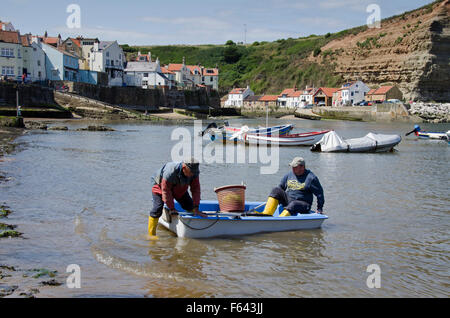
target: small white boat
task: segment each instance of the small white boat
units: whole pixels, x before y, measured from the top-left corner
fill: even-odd
[[[450,131],[446,132],[448,133],[442,132],[417,132],[417,136],[422,139],[430,139],[445,140],[449,140],[448,137],[450,135]]]
[[[426,139],[445,140],[450,141],[450,130],[446,132],[435,132],[421,131],[421,129],[419,125],[415,125],[414,130],[413,130],[405,135],[407,136],[412,133],[416,134],[415,135],[421,139]]]
[[[267,136],[245,135],[245,142],[248,144],[252,144],[263,143],[272,144],[276,143],[280,146],[311,146],[321,140],[324,135],[330,132],[330,130],[323,130],[325,131],[306,132],[304,133],[290,134],[282,136]]]
[[[311,151],[318,152],[386,152],[393,151],[394,147],[401,142],[401,137],[398,135],[387,135],[370,133],[363,137],[343,140],[334,130],[324,135],[322,139],[311,147]]]
[[[246,134],[247,135],[270,136],[276,135],[277,136],[283,136],[288,134],[293,129],[293,125],[289,124],[269,127],[249,128],[248,126],[236,127],[229,126],[225,125],[219,128],[216,123],[210,123],[207,127],[202,133],[201,131],[201,136],[207,133],[211,136],[211,140],[216,140],[219,136],[218,140],[222,139],[224,141],[238,141],[240,135]]]
[[[170,216],[168,210],[164,209],[163,215],[159,219],[159,224],[175,234],[179,237],[196,238],[203,238],[229,236],[246,235],[268,232],[275,232],[317,229],[321,227],[324,220],[328,219],[328,216],[312,212],[309,214],[299,214],[298,216],[280,217],[279,216],[283,209],[280,205],[273,216],[258,216],[254,213],[242,212],[237,213],[223,212],[219,212],[219,205],[218,201],[209,201],[205,200],[200,203],[199,210],[208,214],[208,217],[200,217],[184,211],[178,203],[174,203],[177,211],[182,211],[176,216]],[[245,211],[255,211],[262,212],[264,208],[264,202],[247,202],[245,205]]]

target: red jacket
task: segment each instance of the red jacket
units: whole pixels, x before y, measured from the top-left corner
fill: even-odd
[[[191,178],[185,177],[181,170],[182,164],[167,163],[162,169],[158,170],[156,174],[153,178],[153,184],[152,191],[153,193],[162,195],[162,200],[170,209],[174,209],[174,199],[180,199],[188,190],[190,188],[192,195],[194,207],[198,207],[200,203],[201,190],[200,185],[199,176],[195,176]]]

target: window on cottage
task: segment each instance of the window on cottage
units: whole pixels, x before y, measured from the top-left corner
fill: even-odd
[[[144,73],[144,77],[148,77],[149,75],[149,73]]]
[[[106,56],[109,57],[109,52],[108,53],[107,51]]]

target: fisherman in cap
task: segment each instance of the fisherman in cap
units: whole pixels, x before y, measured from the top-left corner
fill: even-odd
[[[165,203],[169,209],[171,215],[176,215],[177,211],[175,210],[174,199],[176,199],[180,204],[184,210],[193,212],[195,215],[206,216],[198,210],[201,194],[199,176],[199,162],[192,157],[181,162],[171,162],[167,163],[152,176],[152,188],[153,206],[148,221],[148,233],[151,238],[157,238],[156,233],[156,228]],[[192,194],[192,198],[188,192],[189,187]]]
[[[323,189],[317,177],[309,170],[305,168],[305,160],[301,157],[295,157],[289,165],[292,167],[292,171],[291,171],[283,177],[279,185],[273,189],[270,194],[264,210],[261,214],[268,215],[273,215],[280,202],[285,209],[280,215],[280,217],[290,216],[294,216],[298,214],[306,214],[310,212],[313,201],[313,195],[315,195],[317,199],[317,212],[323,214],[324,196]]]

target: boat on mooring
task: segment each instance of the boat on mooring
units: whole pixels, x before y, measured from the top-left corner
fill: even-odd
[[[308,214],[298,214],[298,216],[278,217],[284,208],[280,205],[272,216],[265,216],[256,213],[264,210],[265,202],[245,202],[245,210],[241,212],[220,212],[219,201],[213,201],[205,200],[200,203],[199,210],[208,215],[207,217],[196,216],[191,213],[184,211],[179,204],[175,201],[175,208],[178,212],[178,215],[171,215],[167,208],[164,208],[163,214],[159,219],[159,224],[175,234],[179,237],[196,238],[205,238],[247,235],[259,233],[291,231],[316,229],[321,228],[322,224],[329,217],[325,215],[312,212]]]
[[[428,139],[441,140],[445,140],[450,141],[450,130],[446,132],[434,132],[422,131],[419,125],[415,125],[413,130],[405,135],[407,136],[413,133],[418,137],[421,139]]]
[[[370,133],[363,137],[343,140],[334,130],[324,135],[322,139],[311,147],[311,151],[316,152],[390,152],[394,150],[394,147],[398,145],[401,141],[401,137],[398,135],[391,135]]]
[[[245,135],[245,142],[248,144],[266,143],[269,144],[277,144],[280,146],[311,146],[318,142],[326,134],[330,132],[330,130],[325,130],[321,131],[316,131],[283,135],[285,136],[265,136]]]

